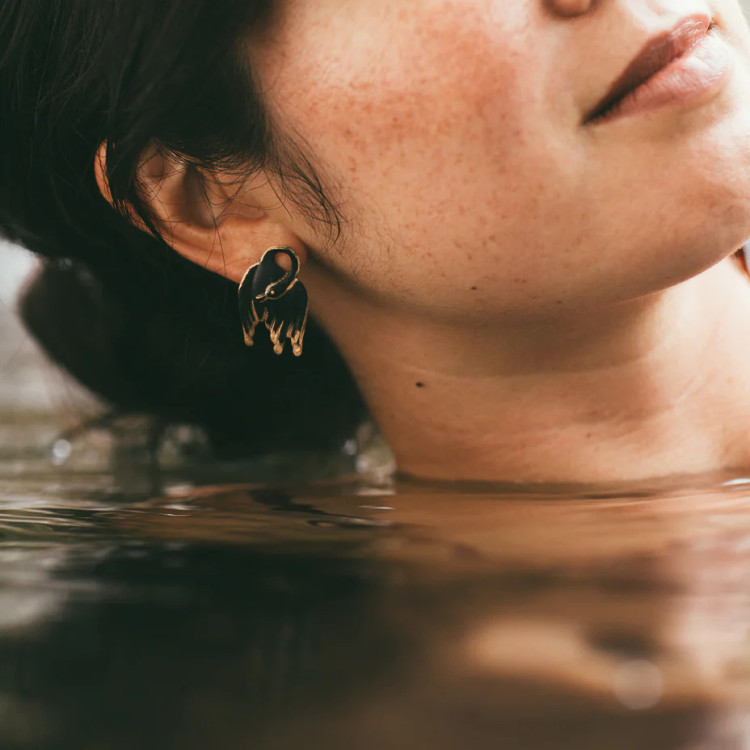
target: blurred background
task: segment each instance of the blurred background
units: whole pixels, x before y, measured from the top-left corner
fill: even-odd
[[[66,426],[78,421],[82,412],[90,412],[97,407],[93,400],[69,378],[65,377],[58,369],[50,365],[35,343],[26,333],[16,314],[16,300],[26,278],[33,272],[36,261],[34,256],[24,249],[0,240],[0,412],[5,423],[20,420],[28,424],[45,415],[55,414]]]

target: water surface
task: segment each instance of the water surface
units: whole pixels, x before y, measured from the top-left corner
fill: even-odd
[[[6,459],[0,472],[0,746],[4,748],[468,748],[744,748],[750,746],[746,711],[750,674],[750,485],[742,482],[672,490],[639,488],[638,492],[550,493],[426,484],[351,476],[307,482],[240,482],[237,467],[206,467],[199,480],[134,464],[129,474],[67,469],[26,451],[27,470]]]

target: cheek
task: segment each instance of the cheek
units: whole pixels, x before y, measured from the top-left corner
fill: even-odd
[[[423,289],[425,263],[436,277],[450,278],[458,265],[465,267],[467,289],[501,275],[503,259],[494,258],[500,236],[517,241],[522,229],[560,187],[563,175],[550,176],[550,164],[567,159],[564,146],[551,130],[550,98],[543,90],[550,78],[541,53],[530,57],[528,50],[543,47],[532,37],[540,22],[530,15],[538,3],[517,3],[500,24],[496,10],[490,3],[426,3],[415,0],[411,10],[401,10],[394,25],[384,19],[347,19],[345,10],[323,29],[312,25],[319,38],[305,36],[305,18],[290,26],[274,46],[283,48],[285,38],[298,37],[298,50],[274,63],[273,55],[259,61],[264,68],[263,79],[274,81],[272,111],[282,127],[299,134],[328,185],[334,185],[344,214],[368,240],[367,247],[356,247],[358,238],[350,234],[337,263],[351,263],[363,282],[413,296],[412,278]],[[367,27],[367,33],[351,32],[351,28]],[[379,255],[373,244],[390,249]]]
[[[307,59],[303,70],[290,63],[282,75],[288,86],[276,86],[275,106],[280,110],[283,120],[303,135],[324,166],[352,176],[355,190],[370,186],[372,195],[379,195],[380,180],[390,176],[394,167],[428,160],[434,169],[440,169],[459,144],[464,154],[470,145],[466,137],[479,131],[488,116],[495,120],[494,134],[515,141],[522,125],[521,93],[533,87],[533,81],[507,44],[481,33],[480,21],[463,10],[451,16],[444,7],[439,13],[433,9],[430,15],[402,11],[394,29],[385,23],[365,34],[333,34],[340,47],[334,52],[329,49],[323,59]]]
[[[580,108],[569,89],[582,78],[571,66],[570,36],[557,37],[542,15],[544,3],[528,0],[408,0],[279,0],[292,8],[265,43],[251,45],[251,59],[268,93],[269,108],[281,130],[296,134],[346,220],[341,251],[328,257],[344,274],[394,303],[469,315],[538,308],[564,300],[591,300],[594,289],[605,300],[646,293],[694,275],[715,262],[750,228],[750,147],[744,147],[748,125],[747,108],[710,128],[701,127],[673,138],[654,137],[625,125],[616,137],[596,139],[580,132]],[[748,34],[736,0],[716,0],[738,55],[748,57]],[[302,224],[299,233],[313,248],[324,245]],[[738,89],[749,82],[738,77]]]
[[[281,131],[295,134],[346,220],[340,247],[325,257],[345,276],[394,305],[408,305],[439,314],[484,317],[488,314],[545,312],[562,304],[576,305],[641,295],[680,281],[718,261],[750,224],[750,153],[739,175],[736,159],[748,132],[748,118],[736,116],[672,137],[649,134],[634,122],[597,139],[580,128],[581,106],[571,88],[582,83],[568,37],[557,37],[541,16],[544,3],[506,0],[508,12],[497,14],[498,3],[476,0],[378,0],[305,0],[266,43],[252,46],[251,59],[268,93],[267,106]],[[323,254],[326,243],[300,220],[299,235]],[[735,46],[746,50],[746,30],[730,12],[738,7],[726,0],[728,24],[741,26]],[[738,214],[715,223],[720,211]]]

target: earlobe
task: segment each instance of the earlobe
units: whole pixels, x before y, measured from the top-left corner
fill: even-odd
[[[209,179],[193,165],[167,157],[155,147],[145,154],[138,174],[141,199],[162,239],[184,257],[206,269],[239,283],[250,265],[257,263],[268,247],[285,246],[293,248],[303,261],[308,254],[304,245],[294,233],[270,219],[266,211],[248,201],[248,193],[258,196],[258,190],[238,191],[236,177],[231,180],[232,192],[217,179]],[[106,176],[106,141],[98,149],[95,161],[96,180],[102,195],[111,205],[113,201]],[[139,229],[149,231],[133,209],[128,216]]]

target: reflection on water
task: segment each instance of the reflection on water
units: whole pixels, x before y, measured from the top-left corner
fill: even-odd
[[[145,466],[130,475],[61,470],[48,459],[45,470],[38,458],[31,473],[10,462],[0,463],[0,748],[310,748],[314,750],[406,748],[734,749],[750,747],[750,585],[750,484],[739,482],[682,490],[552,494],[351,478],[238,485],[239,468],[231,468],[233,483],[209,484],[216,477],[160,476]]]

